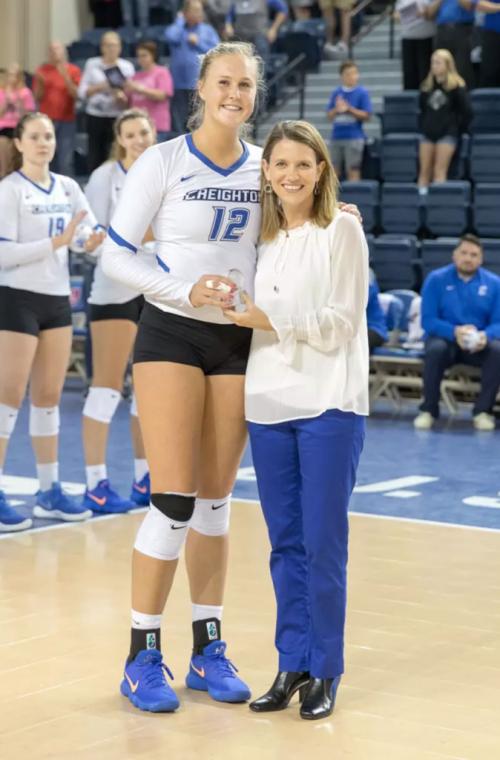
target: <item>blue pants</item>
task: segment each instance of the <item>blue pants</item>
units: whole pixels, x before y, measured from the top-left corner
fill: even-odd
[[[270,425],[249,423],[250,439],[260,498],[269,533],[271,548],[270,568],[277,602],[276,646],[279,653],[279,669],[286,671],[308,671],[316,678],[334,678],[344,671],[343,650],[346,602],[346,575],[348,551],[348,505],[364,440],[364,417],[331,409],[318,417]]]

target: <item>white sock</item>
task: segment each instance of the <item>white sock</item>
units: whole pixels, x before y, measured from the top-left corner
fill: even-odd
[[[148,464],[146,459],[134,458],[134,474],[136,482],[140,482],[149,470]]]
[[[193,603],[192,606],[192,621],[194,622],[211,618],[214,618],[220,621],[222,620],[223,606],[202,605]]]
[[[59,481],[59,465],[57,461],[53,463],[45,464],[37,464],[36,466],[38,479],[40,486],[40,490],[45,491],[49,490],[51,488],[52,484]]]
[[[107,479],[107,468],[105,464],[99,464],[85,467],[86,473],[87,487],[89,490],[93,490],[101,480]]]
[[[131,623],[133,629],[146,630],[160,628],[161,626],[162,615],[155,615],[138,612],[132,609],[131,612]]]

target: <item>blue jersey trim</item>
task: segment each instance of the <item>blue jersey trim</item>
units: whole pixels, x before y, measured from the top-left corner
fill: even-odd
[[[160,258],[157,254],[156,259],[160,267],[166,272],[170,272],[170,268],[165,264],[161,258]]]
[[[125,169],[125,168],[120,160],[116,162],[117,163],[121,170],[122,170],[124,174],[127,174],[127,169]]]
[[[118,245],[126,248],[135,254],[137,252],[137,248],[130,243],[124,239],[110,226],[108,230],[109,237]]]
[[[8,238],[2,237],[0,237],[0,242],[13,242],[13,240]]]
[[[189,151],[194,155],[208,167],[222,176],[228,176],[241,167],[245,162],[249,156],[249,152],[248,148],[244,142],[240,140],[243,150],[243,152],[239,159],[229,167],[225,168],[219,166],[214,163],[200,151],[196,148],[191,134],[187,134],[185,137]]]
[[[17,173],[27,181],[37,188],[39,190],[45,193],[45,194],[50,195],[54,187],[55,183],[55,177],[51,174],[49,175],[51,180],[50,185],[48,189],[41,186],[26,176],[21,170],[17,170]]]

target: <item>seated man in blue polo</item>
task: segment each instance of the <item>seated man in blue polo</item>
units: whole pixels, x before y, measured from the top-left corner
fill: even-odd
[[[495,429],[495,420],[491,413],[500,385],[500,277],[482,267],[483,252],[480,240],[475,235],[465,234],[453,253],[453,263],[430,273],[425,281],[422,293],[422,322],[426,335],[424,367],[424,399],[413,425],[418,429],[430,429],[439,415],[440,384],[446,369],[455,364],[467,364],[481,368],[481,388],[473,409],[473,423],[477,430],[490,431]]]

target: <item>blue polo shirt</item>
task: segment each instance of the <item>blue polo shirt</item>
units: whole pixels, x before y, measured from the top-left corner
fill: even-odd
[[[467,11],[459,5],[458,0],[442,0],[436,18],[437,25],[448,24],[473,24],[475,17],[474,11]]]
[[[368,300],[366,312],[367,322],[368,328],[376,332],[386,341],[388,340],[388,333],[386,319],[378,298],[379,288],[376,281],[371,281],[369,287]]]
[[[500,12],[495,13],[491,13],[485,14],[484,19],[484,23],[483,28],[489,30],[494,31],[500,34]],[[500,0],[490,0],[490,1],[500,6]]]
[[[173,79],[175,89],[184,89],[191,90],[195,89],[198,77],[200,65],[200,56],[218,44],[220,40],[218,34],[210,24],[202,23],[188,27],[184,19],[180,16],[174,23],[167,27],[165,33],[170,49],[170,57],[169,66]],[[199,42],[194,46],[187,38],[192,34],[196,34]]]
[[[348,140],[365,139],[362,122],[355,118],[355,116],[349,113],[337,114],[333,122],[332,133],[332,140]],[[353,88],[347,88],[340,86],[334,90],[331,94],[327,108],[327,112],[334,107],[337,98],[340,94],[352,107],[372,114],[372,106],[370,96],[368,92],[364,87],[360,86]]]
[[[425,281],[422,293],[422,324],[427,336],[437,336],[453,342],[455,326],[468,324],[475,325],[479,331],[484,331],[489,340],[500,339],[500,276],[480,267],[470,280],[465,281],[460,278],[454,263],[430,273]]]

